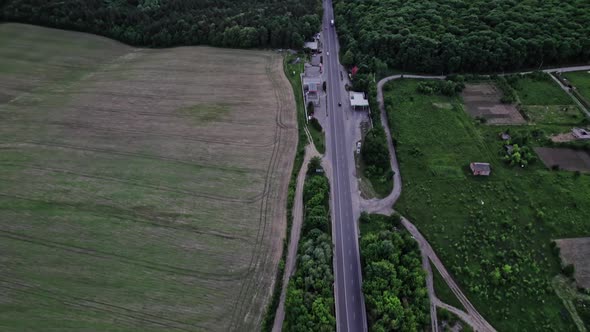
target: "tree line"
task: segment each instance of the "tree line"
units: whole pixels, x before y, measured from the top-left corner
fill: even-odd
[[[384,73],[393,68],[416,72],[444,73],[467,72],[498,72],[560,64],[587,62],[590,57],[590,2],[583,0],[516,1],[510,0],[430,0],[416,1],[394,0],[334,0],[336,20],[340,38],[343,63],[352,63],[370,68],[372,72]]]
[[[320,159],[316,157],[310,163],[308,167],[308,176],[305,182],[303,191],[304,217],[298,251],[296,271],[289,281],[285,303],[285,317],[283,331],[323,331],[327,332],[336,330],[336,324],[334,312],[334,305],[332,259],[332,247],[329,208],[329,183],[323,172]]]
[[[256,47],[300,47],[305,39],[316,33],[321,21],[321,3],[317,0],[199,0],[192,1],[182,0],[89,0],[83,1],[63,0],[0,0],[0,20],[28,23],[92,33],[106,36],[135,46],[162,47],[205,44],[215,46],[247,48]]]
[[[407,231],[397,230],[400,226],[400,215],[391,216],[371,215],[364,213],[359,221],[373,230],[362,235],[360,245],[363,273],[363,291],[365,298],[369,329],[371,331],[422,331],[429,323],[429,301],[426,286],[426,276],[422,267],[420,250],[416,242]]]

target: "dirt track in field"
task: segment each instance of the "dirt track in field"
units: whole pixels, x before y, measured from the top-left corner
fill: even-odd
[[[284,77],[281,56],[270,52],[191,47],[157,50],[134,49],[99,37],[15,24],[0,25],[0,38],[10,41],[0,52],[0,207],[8,209],[0,218],[1,251],[8,257],[4,266],[20,266],[8,270],[0,267],[1,284],[11,289],[3,298],[18,298],[23,289],[30,289],[30,299],[20,299],[29,310],[47,311],[46,327],[59,326],[63,315],[83,325],[90,320],[103,324],[131,309],[136,312],[115,326],[132,330],[187,330],[248,331],[258,329],[274,283],[286,225],[286,193],[296,145],[295,105],[289,81]],[[64,313],[92,298],[117,310],[116,314],[96,309],[91,320],[85,313]],[[67,252],[68,260],[43,260],[39,246],[50,248],[57,257]],[[44,305],[37,298],[49,292],[62,301],[62,305]],[[4,317],[0,313],[0,320],[16,326],[31,314],[23,311],[22,316]],[[84,281],[84,285],[71,291],[62,286]]]

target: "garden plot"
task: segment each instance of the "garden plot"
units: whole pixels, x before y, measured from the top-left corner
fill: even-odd
[[[587,151],[564,148],[555,148],[539,147],[534,149],[545,165],[549,168],[557,167],[564,170],[586,172],[590,172],[590,155]]]
[[[555,241],[560,249],[560,255],[564,264],[574,264],[574,276],[578,286],[586,289],[590,289],[590,237],[586,237],[584,238],[580,238],[560,239]]]
[[[505,104],[501,103],[502,93],[492,83],[471,83],[466,85],[465,89],[463,90],[462,95],[467,111],[473,118],[484,118],[488,124],[525,124],[525,120],[513,104]]]

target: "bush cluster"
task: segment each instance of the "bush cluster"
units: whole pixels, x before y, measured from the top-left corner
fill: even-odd
[[[308,177],[305,183],[303,192],[304,210],[304,218],[298,252],[296,271],[289,281],[285,303],[285,312],[284,331],[335,331],[336,327],[334,311],[334,305],[332,259],[332,244],[330,232],[329,197],[330,190],[328,180],[321,172],[317,173],[308,168]],[[313,170],[319,168],[317,158],[314,162]]]

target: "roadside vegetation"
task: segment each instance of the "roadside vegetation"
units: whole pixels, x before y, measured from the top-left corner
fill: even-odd
[[[368,0],[364,1],[334,0],[336,23],[342,51],[349,63],[367,67],[370,72],[380,73],[392,68],[415,72],[443,73],[466,72],[497,72],[551,65],[584,62],[590,59],[590,5],[587,1],[575,0],[554,0],[539,2],[500,0],[488,1],[482,0],[468,1],[462,0],[451,2],[443,0],[409,1],[387,0]]]
[[[285,319],[283,327],[283,331],[336,331],[333,284],[331,225],[329,211],[329,196],[330,190],[328,178],[323,175],[319,158],[309,164],[303,193],[304,215],[295,273],[290,279],[287,291],[285,307]]]
[[[393,173],[390,162],[390,155],[387,143],[387,138],[384,129],[380,123],[369,130],[365,136],[361,149],[361,153],[364,176],[370,180],[373,189],[378,196],[383,197],[387,196],[391,191],[393,187]],[[374,112],[379,112],[378,109]]]
[[[363,275],[363,291],[365,298],[369,331],[423,331],[429,323],[429,301],[426,286],[425,272],[422,268],[421,255],[417,244],[410,234],[401,227],[399,215],[388,216],[363,214],[360,219],[360,228],[361,234],[360,247]]]
[[[526,140],[526,146],[533,147],[547,144],[547,135],[570,130],[572,126],[554,124],[510,126],[488,126],[473,119],[464,111],[461,98],[437,94],[427,95],[417,92],[420,81],[403,79],[389,83],[385,88],[385,101],[390,125],[397,142],[398,157],[404,180],[404,191],[395,208],[418,226],[431,243],[476,307],[500,331],[524,331],[532,328],[549,331],[575,329],[572,320],[550,285],[551,279],[561,272],[560,262],[551,251],[551,239],[584,236],[590,235],[590,225],[586,222],[590,217],[590,175],[548,169],[539,162],[530,162],[524,167],[515,167],[504,161],[504,144],[499,137],[499,133],[509,130],[514,139]],[[469,169],[470,162],[490,162],[492,170],[491,177],[473,177]],[[524,80],[516,84],[517,91],[529,91],[527,84],[541,84],[535,81]],[[546,98],[534,102],[530,96],[521,98],[530,103],[547,102]],[[451,107],[437,107],[449,103]]]
[[[52,0],[5,0],[0,2],[0,20],[34,24],[93,33],[116,39],[131,45],[155,47],[164,47],[184,45],[206,45],[238,48],[301,47],[305,39],[311,37],[320,25],[322,9],[320,0],[257,1],[251,0],[213,0],[189,1],[185,0],[173,1],[149,0],[66,1]]]

